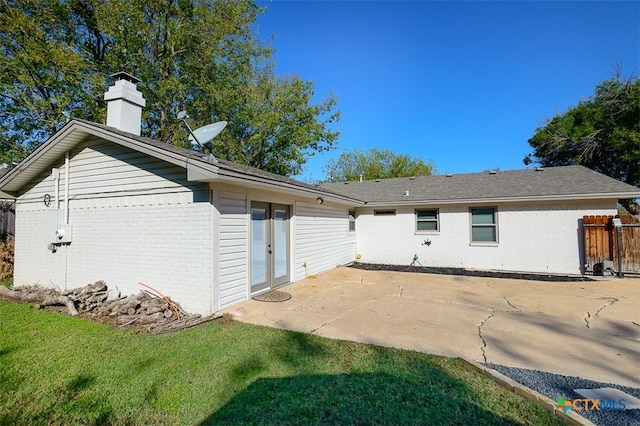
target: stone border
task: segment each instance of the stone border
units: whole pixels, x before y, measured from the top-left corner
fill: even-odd
[[[469,359],[463,357],[459,358],[475,369],[487,376],[503,387],[523,397],[528,400],[538,404],[544,409],[571,425],[576,426],[598,426],[589,420],[572,411],[565,413],[560,410],[556,410],[554,405],[555,401],[546,396],[523,385],[498,372]]]

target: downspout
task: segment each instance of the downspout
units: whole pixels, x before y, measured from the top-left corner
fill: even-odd
[[[70,164],[69,155],[69,150],[65,154],[65,197],[64,224],[69,224],[69,162]]]
[[[54,168],[53,170],[52,168],[52,173],[54,181],[54,203],[53,205],[55,209],[59,209],[59,170],[58,168]]]
[[[70,164],[69,151],[66,151],[65,156],[65,200],[64,223],[65,225],[69,223],[69,174]],[[68,284],[68,259],[69,253],[67,248],[64,252],[65,256],[65,266],[64,287],[66,291]]]

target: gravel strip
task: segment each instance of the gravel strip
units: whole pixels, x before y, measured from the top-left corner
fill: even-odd
[[[487,367],[499,372],[515,381],[548,397],[555,401],[561,396],[569,400],[584,398],[572,390],[575,389],[591,389],[608,387],[615,388],[640,399],[640,388],[632,388],[610,383],[603,383],[571,376],[564,376],[541,371],[490,364],[483,364]],[[597,425],[607,426],[640,425],[640,409],[624,410],[625,411],[601,410],[580,411],[576,413],[586,418]]]

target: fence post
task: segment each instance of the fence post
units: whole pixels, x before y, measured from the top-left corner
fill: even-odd
[[[621,241],[621,237],[622,223],[620,218],[613,218],[612,220],[616,234],[617,257],[618,259],[618,278],[623,278],[624,276],[622,269],[622,258]]]

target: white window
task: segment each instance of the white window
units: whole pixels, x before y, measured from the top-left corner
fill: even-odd
[[[439,214],[438,209],[416,209],[415,213],[416,217],[416,231],[439,231]]]
[[[356,216],[355,210],[349,210],[348,213],[349,225],[349,229],[348,227],[349,232],[355,232],[356,228],[355,216]]]
[[[473,243],[477,242],[481,243],[490,242],[498,243],[497,216],[497,208],[493,207],[484,207],[480,208],[470,208],[471,222],[471,242]]]

